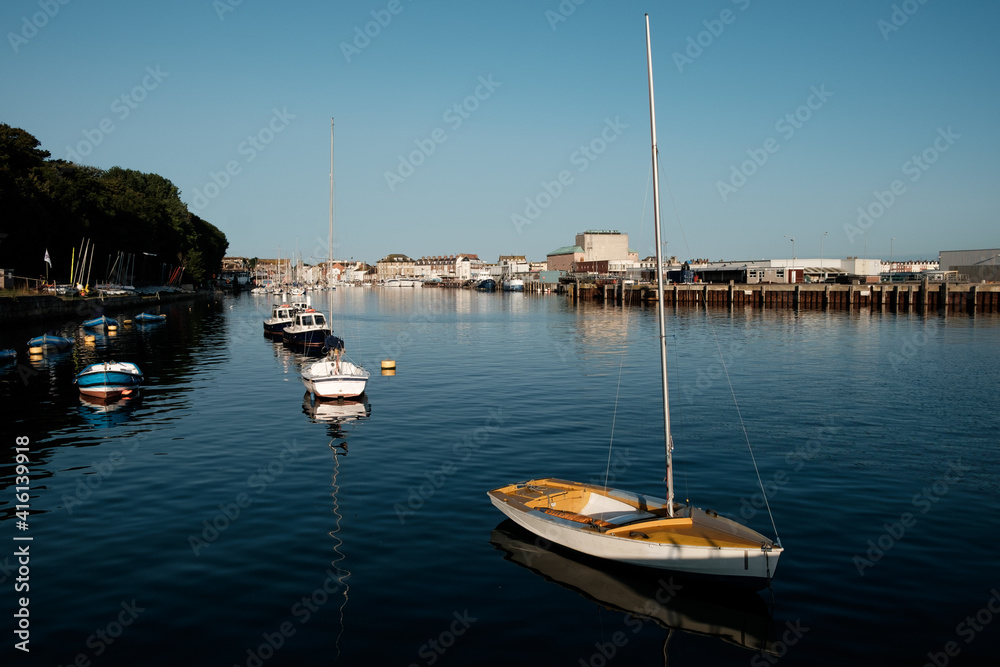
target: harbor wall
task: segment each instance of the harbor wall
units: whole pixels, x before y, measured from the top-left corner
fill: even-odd
[[[783,309],[826,309],[915,313],[962,312],[975,315],[1000,312],[1000,284],[966,283],[922,283],[835,284],[722,284],[704,283],[667,285],[664,289],[665,306],[745,307]],[[625,285],[620,282],[598,283],[563,283],[562,290],[573,299],[599,300],[624,305],[656,302],[656,286],[638,285]]]
[[[5,297],[0,298],[0,323],[50,321],[62,318],[69,320],[81,320],[88,319],[104,314],[115,314],[132,309],[138,312],[162,304],[215,296],[213,292],[159,292],[151,295],[129,295],[82,298],[65,298],[49,295]]]

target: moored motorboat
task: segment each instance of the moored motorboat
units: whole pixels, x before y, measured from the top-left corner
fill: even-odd
[[[520,292],[524,291],[524,281],[520,279],[507,279],[502,282],[502,287],[503,291],[512,292]]]
[[[309,308],[304,311],[295,314],[293,322],[283,329],[282,339],[285,344],[294,348],[300,348],[310,351],[320,351],[324,346],[326,337],[333,333],[322,312]]]
[[[292,305],[286,304],[276,304],[272,306],[272,316],[263,320],[264,336],[271,336],[279,338],[283,336],[283,332],[285,327],[293,323],[294,319],[294,311]]]
[[[326,339],[324,348],[328,350],[326,357],[303,368],[301,375],[306,389],[318,398],[349,398],[361,395],[365,390],[370,373],[362,367],[343,358],[344,345],[342,339],[331,335]]]
[[[81,393],[90,396],[105,398],[119,396],[136,388],[141,384],[144,378],[141,371],[136,364],[129,362],[122,362],[108,361],[89,365],[77,374],[73,381],[78,387]]]
[[[492,292],[496,291],[497,286],[495,280],[491,278],[485,278],[480,280],[475,283],[474,287],[477,291],[488,292]]]

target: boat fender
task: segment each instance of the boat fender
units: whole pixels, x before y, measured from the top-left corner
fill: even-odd
[[[718,517],[718,513],[711,509],[707,509],[705,512],[708,516],[713,517],[713,518]]]

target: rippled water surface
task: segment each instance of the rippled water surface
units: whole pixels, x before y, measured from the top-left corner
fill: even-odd
[[[19,360],[0,366],[5,446],[0,487],[4,546],[0,552],[4,654],[33,665],[507,665],[518,659],[552,665],[861,664],[992,664],[1000,645],[1000,564],[996,544],[1000,521],[1000,323],[996,318],[692,309],[667,312],[677,494],[772,534],[733,397],[737,400],[785,550],[771,591],[705,589],[661,575],[617,568],[542,545],[502,520],[485,493],[502,484],[543,475],[602,482],[662,496],[663,456],[655,311],[573,303],[561,297],[470,293],[462,290],[347,288],[313,297],[347,343],[348,355],[374,372],[362,401],[317,404],[307,397],[298,375],[304,359],[261,336],[270,301],[247,295],[164,306],[165,323],[132,326],[87,345],[77,325],[4,326],[0,347],[17,347]],[[71,380],[85,364],[110,358],[138,363],[149,380],[141,396],[110,407],[83,402]],[[16,529],[13,448],[17,436],[31,438],[29,530]],[[79,341],[71,351],[29,360],[24,341],[50,327]],[[30,657],[13,650],[17,598],[30,596]],[[15,536],[30,536],[30,592],[16,593]],[[396,359],[396,376],[380,375],[379,361]]]

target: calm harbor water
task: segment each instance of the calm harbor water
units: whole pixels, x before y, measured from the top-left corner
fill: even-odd
[[[571,303],[561,297],[471,293],[459,290],[345,289],[313,297],[347,343],[348,355],[374,372],[362,401],[316,405],[306,396],[298,375],[303,359],[260,335],[270,300],[247,295],[165,306],[166,323],[127,328],[88,347],[76,326],[58,330],[80,340],[70,352],[29,361],[24,341],[48,327],[4,326],[0,348],[17,347],[19,361],[0,366],[5,448],[0,477],[3,522],[0,579],[5,665],[502,665],[520,659],[552,665],[689,665],[992,664],[1000,647],[1000,563],[994,542],[1000,526],[1000,318],[680,309],[667,315],[677,494],[772,534],[720,358],[725,361],[785,550],[771,592],[706,589],[666,575],[616,568],[544,545],[508,524],[485,495],[500,484],[545,475],[600,482],[662,496],[663,459],[655,310]],[[138,363],[149,380],[142,396],[114,409],[82,402],[71,379],[84,364],[107,358]],[[30,438],[30,515],[26,532],[16,529],[14,438]],[[30,655],[13,649],[20,596],[29,597]],[[17,547],[30,543],[30,593],[16,593]],[[379,375],[379,359],[397,359],[396,376]]]

